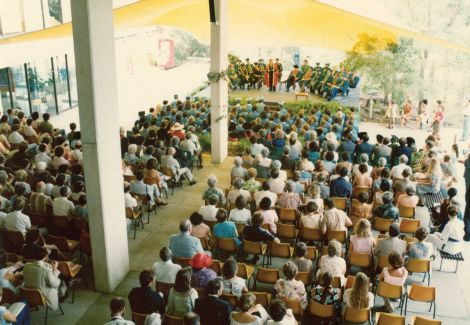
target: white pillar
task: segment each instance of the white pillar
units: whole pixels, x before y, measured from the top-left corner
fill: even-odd
[[[95,285],[97,291],[113,292],[129,271],[128,245],[123,193],[123,180],[121,166],[117,93],[112,0],[72,0],[71,4],[72,10],[74,49],[75,53],[79,111],[82,138],[83,156],[89,216]]]
[[[228,92],[227,81],[221,79],[219,82],[210,84],[211,90],[211,154],[213,163],[223,163],[228,153],[228,127],[227,123],[228,107]],[[220,72],[227,69],[228,58],[227,41],[227,0],[219,0],[215,1],[215,14],[217,22],[211,24],[211,72]]]

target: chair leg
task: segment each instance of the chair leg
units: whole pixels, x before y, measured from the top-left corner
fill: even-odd
[[[441,259],[439,271],[441,271],[443,262],[443,259],[441,255]]]
[[[72,305],[74,303],[75,291],[75,284],[73,284],[71,290],[72,288],[72,303],[71,301]]]
[[[46,305],[45,316],[45,325],[47,325],[48,313],[48,311],[49,307],[47,306]]]
[[[60,304],[59,303],[59,308],[62,316],[63,314],[64,316],[64,312]]]
[[[454,273],[457,273],[458,269],[459,262],[457,259],[457,261]]]
[[[433,304],[432,300],[430,304],[429,312],[431,312]]]
[[[134,223],[134,239],[136,239],[136,233],[137,225],[137,221],[135,218]]]
[[[408,297],[406,294],[405,301],[405,309],[404,314],[406,318],[407,309]]]
[[[434,306],[433,315],[433,319],[435,319],[436,307],[436,302],[435,301],[433,302]]]
[[[428,272],[427,280],[427,284],[429,287],[430,284],[431,274],[432,273]]]

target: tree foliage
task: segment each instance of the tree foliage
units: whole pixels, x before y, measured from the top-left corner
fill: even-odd
[[[403,38],[399,39],[397,43],[384,43],[384,40],[368,34],[361,34],[358,40],[351,50],[347,52],[347,56],[343,63],[346,68],[357,72],[361,75],[363,86],[363,90],[367,93],[378,91],[382,92],[384,96],[391,94],[393,99],[399,103],[405,100],[407,96],[407,90],[416,80],[416,67],[418,55],[418,51],[414,47],[412,39]]]

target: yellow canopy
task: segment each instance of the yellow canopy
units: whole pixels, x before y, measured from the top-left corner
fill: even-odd
[[[351,49],[361,33],[366,33],[376,36],[384,42],[394,41],[401,36],[409,37],[468,53],[470,53],[470,48],[367,17],[363,16],[314,0],[228,0],[229,40],[229,49],[234,49],[241,46],[307,46],[325,48],[345,51]],[[201,41],[210,42],[210,32],[208,0],[141,0],[131,4],[114,10],[115,28],[120,29],[158,25],[165,25],[179,27],[190,32]],[[71,36],[71,24],[69,23],[36,32],[32,32],[0,40],[0,45],[12,43]]]

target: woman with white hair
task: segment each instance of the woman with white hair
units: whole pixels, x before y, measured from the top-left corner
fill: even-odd
[[[127,164],[134,165],[138,163],[139,161],[139,159],[136,154],[137,152],[137,145],[135,144],[130,144],[128,147],[128,152],[126,152],[123,159]]]
[[[228,202],[232,204],[235,204],[236,199],[240,194],[244,197],[247,202],[251,202],[251,196],[250,192],[244,189],[243,190],[244,180],[241,178],[236,178],[233,183],[234,187],[234,189],[228,193],[227,198]]]
[[[219,201],[219,203],[224,204],[226,203],[224,193],[221,189],[216,187],[217,181],[217,179],[215,175],[209,175],[208,180],[207,178],[207,183],[209,187],[203,194],[203,200],[207,200],[211,195],[214,195],[218,197]]]
[[[294,182],[289,180],[286,184],[285,188],[286,192],[281,194],[279,200],[279,206],[282,208],[291,209],[295,209],[297,210],[301,203],[301,201],[300,197],[298,193],[294,192],[295,186]]]
[[[284,181],[284,182],[287,181],[287,173],[286,171],[281,169],[282,165],[282,163],[278,160],[276,160],[272,162],[272,170],[276,170],[280,173],[279,174],[278,178]]]
[[[246,178],[248,174],[247,170],[243,167],[242,166],[243,161],[241,157],[238,156],[234,158],[234,166],[231,171],[231,175],[232,179],[239,178],[246,179]]]
[[[269,168],[271,168],[272,160],[273,159],[268,158],[270,152],[268,148],[265,147],[261,149],[261,154],[262,158],[259,164],[262,166]]]

